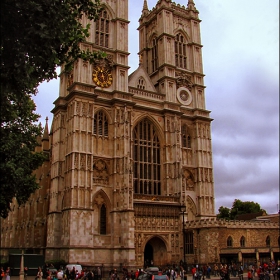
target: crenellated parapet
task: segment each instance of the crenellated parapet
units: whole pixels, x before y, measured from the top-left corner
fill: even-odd
[[[265,220],[265,216],[263,219],[258,219],[246,221],[242,220],[228,220],[222,219],[212,218],[197,220],[190,221],[186,222],[186,228],[198,229],[199,228],[236,228],[245,228],[249,229],[266,228],[279,228],[279,226],[276,222],[272,222],[269,220]]]

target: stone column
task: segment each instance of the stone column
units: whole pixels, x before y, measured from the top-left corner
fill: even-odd
[[[24,280],[24,250],[22,250],[21,259],[20,265],[19,280]]]

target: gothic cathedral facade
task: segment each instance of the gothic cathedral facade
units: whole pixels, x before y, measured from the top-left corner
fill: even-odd
[[[159,0],[153,9],[149,10],[147,0],[143,0],[143,7],[139,22],[139,67],[129,75],[128,53],[128,0],[108,0],[101,1],[104,8],[96,22],[91,22],[91,32],[87,42],[82,44],[82,49],[94,51],[103,51],[107,53],[106,58],[97,59],[93,64],[80,60],[76,62],[71,73],[61,72],[59,96],[54,102],[53,119],[50,134],[50,172],[48,196],[49,205],[46,220],[45,259],[63,259],[70,263],[92,264],[110,267],[121,264],[139,267],[152,262],[156,265],[161,265],[178,262],[183,259],[183,249],[182,222],[215,217],[215,210],[211,136],[211,116],[205,105],[205,91],[202,61],[202,47],[200,35],[200,20],[193,0],[186,0],[186,7],[176,4],[170,0]],[[181,205],[186,206],[186,212],[181,211]],[[90,22],[83,18],[84,25]]]

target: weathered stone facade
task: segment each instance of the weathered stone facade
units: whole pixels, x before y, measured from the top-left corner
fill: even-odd
[[[214,220],[206,230],[202,224],[215,217],[210,113],[205,107],[205,91],[198,12],[192,0],[188,0],[187,7],[178,5],[168,0],[160,0],[154,9],[150,10],[145,0],[139,23],[139,67],[128,76],[128,0],[107,0],[102,2],[105,8],[99,21],[93,22],[89,39],[81,47],[92,51],[105,50],[108,58],[97,60],[93,65],[81,60],[76,62],[72,73],[61,72],[59,97],[54,103],[52,127],[49,136],[44,135],[43,149],[50,153],[50,161],[35,172],[43,187],[35,193],[26,205],[15,209],[1,225],[2,254],[7,255],[10,248],[24,248],[29,251],[43,253],[47,260],[63,259],[67,262],[78,262],[84,265],[103,265],[107,268],[118,265],[140,267],[152,260],[156,266],[183,261],[183,215],[179,207],[184,204],[187,208],[184,218],[187,223],[184,228],[200,233],[193,236],[193,252],[185,254],[187,261],[211,262],[219,258],[225,245],[216,241],[221,240],[237,228],[224,226]],[[253,238],[247,224],[240,226],[247,238]],[[276,236],[275,224],[267,223],[267,229],[271,230],[271,235]],[[90,22],[83,18],[84,25]]]

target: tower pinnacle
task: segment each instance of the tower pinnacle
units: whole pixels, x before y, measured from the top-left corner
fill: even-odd
[[[46,122],[43,135],[43,140],[49,140],[49,136],[48,125],[48,117],[46,117]]]
[[[195,10],[195,4],[193,0],[188,0],[188,5],[187,6],[189,10]]]
[[[148,11],[148,7],[147,0],[144,0],[142,12],[142,15],[147,14],[149,10]]]

